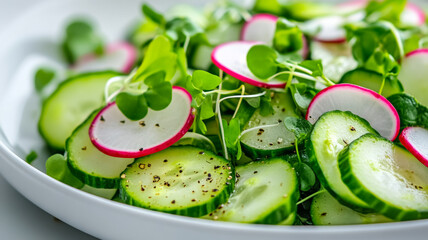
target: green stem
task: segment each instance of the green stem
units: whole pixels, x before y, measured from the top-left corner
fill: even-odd
[[[386,77],[384,75],[381,86],[378,93],[380,94],[378,95],[382,95],[383,89],[386,81]]]
[[[300,164],[302,162],[301,159],[298,148],[298,142],[296,138],[295,141],[295,145],[296,153]]]
[[[298,200],[297,205],[299,205],[312,198],[322,193],[326,192],[326,189],[322,189],[318,191],[299,201]]]

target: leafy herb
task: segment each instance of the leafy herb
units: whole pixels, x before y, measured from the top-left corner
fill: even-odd
[[[295,136],[297,143],[301,143],[308,136],[312,129],[312,124],[311,124],[306,120],[301,118],[291,117],[286,117],[283,122],[287,130],[293,133]]]
[[[313,98],[318,92],[316,89],[311,87],[304,83],[294,83],[289,86],[289,87],[291,94],[292,97],[299,111],[305,114],[307,110],[309,106],[309,105]]]
[[[234,118],[230,120],[229,125],[226,120],[222,119],[224,131],[224,135],[227,148],[230,153],[234,156],[235,156],[235,160],[236,160],[240,159],[242,155],[242,151],[240,141],[240,136],[241,132],[240,123],[239,119],[235,118]]]
[[[64,52],[66,58],[69,63],[72,64],[74,63],[83,56],[89,54],[94,54],[101,55],[103,52],[103,43],[100,36],[96,33],[90,23],[86,21],[82,20],[78,20],[69,24],[66,29],[66,34],[62,44],[62,48]]]
[[[34,82],[36,91],[39,93],[43,92],[44,88],[49,85],[55,77],[55,71],[49,68],[39,68],[36,73],[35,75]]]
[[[388,21],[396,25],[400,25],[400,17],[406,6],[407,0],[386,0],[380,1],[374,0],[370,0],[367,5],[365,9],[366,15],[365,20],[369,22],[374,22],[382,20]]]
[[[116,103],[121,112],[129,119],[135,121],[139,120],[143,118],[147,115],[148,111],[148,107],[147,103],[146,98],[143,94],[126,92],[122,92],[117,95],[116,99]]]
[[[147,4],[143,4],[142,7],[142,11],[145,17],[149,19],[153,22],[161,26],[165,25],[166,23],[164,16],[152,8],[148,5]]]
[[[27,155],[25,159],[27,163],[31,164],[33,161],[37,159],[38,155],[34,150],[32,151]]]
[[[282,54],[299,51],[303,46],[303,34],[296,24],[292,23],[284,18],[279,18],[277,22],[273,42],[274,48],[280,53]]]
[[[63,155],[59,154],[55,154],[47,159],[46,164],[46,174],[51,177],[66,184],[76,188],[81,188],[85,185],[71,173],[68,167],[67,162]]]
[[[418,126],[428,128],[428,108],[418,103],[415,98],[407,94],[403,93],[399,93],[388,97],[388,99],[398,112],[400,119],[400,131],[407,127],[412,126]]]

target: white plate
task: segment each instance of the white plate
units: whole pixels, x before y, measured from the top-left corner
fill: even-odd
[[[102,239],[140,239],[144,238],[171,239],[246,239],[328,239],[333,238],[356,239],[425,239],[428,234],[428,220],[386,224],[351,226],[319,227],[309,226],[271,226],[238,224],[209,221],[166,214],[138,208],[103,199],[83,192],[65,185],[43,174],[43,162],[39,161],[34,167],[21,160],[31,148],[42,152],[44,145],[37,132],[36,124],[39,112],[39,103],[33,91],[32,76],[34,69],[42,62],[54,62],[61,64],[57,49],[64,25],[71,16],[80,15],[90,15],[108,41],[114,41],[125,35],[128,25],[140,16],[140,0],[119,1],[115,0],[63,0],[40,5],[10,25],[8,29],[0,35],[0,71],[2,75],[0,82],[0,114],[0,170],[6,180],[24,196],[41,208],[65,222],[85,232]],[[165,9],[172,1],[151,1],[156,8]],[[197,4],[197,0],[182,1]]]

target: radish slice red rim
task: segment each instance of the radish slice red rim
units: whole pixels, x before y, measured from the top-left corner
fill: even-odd
[[[406,127],[402,132],[399,137],[400,142],[402,143],[404,147],[408,150],[423,164],[428,167],[428,130],[424,128],[420,127]]]
[[[268,45],[272,45],[272,41],[273,41],[276,29],[276,25],[278,18],[277,16],[269,14],[256,14],[249,20],[245,23],[242,29],[240,37],[241,41],[253,41],[262,42]],[[306,38],[303,34],[302,41],[303,39],[303,48],[299,52],[301,56],[305,59],[308,57],[309,49]]]
[[[108,70],[113,70],[125,73],[129,73],[137,59],[137,51],[134,46],[126,42],[119,42],[121,43],[112,44],[107,47],[104,56],[99,57],[93,54],[90,54],[82,57],[72,68],[75,72],[86,72]]]
[[[212,60],[215,65],[228,74],[235,78],[252,85],[263,88],[284,88],[287,83],[280,81],[274,79],[268,82],[264,80],[260,79],[253,75],[248,67],[247,62],[247,54],[251,47],[258,44],[264,44],[260,42],[240,41],[231,42],[222,44],[216,47],[213,51],[211,57]]]
[[[391,103],[384,97],[373,91],[356,85],[348,84],[338,84],[324,89],[315,96],[311,102],[307,110],[306,119],[313,124],[316,122],[321,115],[327,112],[335,110],[345,111],[349,111],[367,120],[374,129],[379,132],[380,135],[390,140],[394,140],[398,135],[400,127],[400,121],[398,113]]]
[[[194,119],[191,106],[192,97],[184,88],[173,86],[172,101],[168,107],[159,111],[154,111],[150,109],[146,116],[142,119],[138,121],[132,121],[127,119],[119,110],[115,102],[110,103],[98,113],[91,125],[89,131],[90,138],[95,147],[105,154],[116,157],[129,158],[136,158],[148,155],[165,149],[176,142],[188,131],[192,124]]]
[[[426,81],[426,77],[428,73],[428,49],[417,49],[407,54],[406,57],[402,61],[401,69],[398,77],[403,85],[406,92],[413,96],[423,105],[428,106],[428,95],[426,94],[426,90],[428,87],[428,81]]]

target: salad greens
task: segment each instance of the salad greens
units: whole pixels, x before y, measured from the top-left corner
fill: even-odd
[[[243,6],[233,1],[221,0],[212,4],[203,12],[189,6],[173,9],[165,14],[144,3],[141,9],[143,19],[128,37],[139,57],[130,73],[101,72],[75,76],[62,84],[50,99],[56,99],[53,112],[73,116],[81,125],[73,129],[89,129],[89,136],[78,138],[82,133],[63,136],[57,131],[58,127],[40,127],[40,131],[50,146],[49,134],[76,144],[73,154],[86,169],[95,168],[98,160],[107,163],[116,157],[114,149],[100,149],[100,139],[93,137],[93,127],[120,126],[128,127],[127,132],[148,131],[132,141],[150,142],[150,135],[163,136],[161,131],[178,131],[177,135],[163,139],[155,145],[149,155],[133,155],[136,160],[124,169],[108,169],[109,163],[97,170],[79,171],[72,169],[68,149],[63,142],[57,143],[56,150],[67,150],[65,155],[55,154],[46,161],[47,175],[79,189],[91,186],[104,191],[100,196],[108,196],[107,191],[118,192],[115,197],[123,202],[142,207],[182,215],[219,220],[272,224],[281,224],[284,220],[296,217],[293,224],[328,224],[323,219],[323,206],[335,215],[333,222],[351,224],[367,223],[367,212],[378,212],[373,222],[409,219],[428,218],[425,207],[416,209],[417,214],[404,217],[385,209],[379,210],[366,202],[373,202],[357,195],[350,178],[339,174],[350,169],[348,155],[354,157],[352,147],[366,144],[364,139],[374,139],[379,144],[390,141],[377,136],[367,120],[348,112],[334,111],[321,116],[324,120],[315,122],[308,113],[316,97],[324,93],[324,89],[337,85],[338,79],[331,79],[325,70],[325,59],[313,53],[313,46],[325,44],[336,47],[343,52],[326,51],[330,60],[329,71],[345,73],[339,83],[353,84],[371,89],[387,97],[382,104],[392,104],[399,116],[400,131],[409,126],[428,128],[428,109],[403,88],[399,78],[402,64],[409,52],[428,46],[428,28],[425,22],[412,23],[404,18],[409,10],[407,0],[359,1],[336,5],[307,1],[256,0],[252,6]],[[106,48],[104,39],[89,22],[77,20],[66,27],[61,50],[70,66],[89,56],[101,56]],[[272,29],[269,42],[258,41],[247,44],[241,60],[232,53],[214,55],[232,41],[239,48],[250,23],[256,25],[255,15],[259,17],[258,30],[253,35],[267,34],[266,29]],[[40,93],[59,75],[53,70],[45,66],[37,71],[34,82],[36,91]],[[88,97],[90,103],[75,101],[62,92],[61,87],[70,92],[103,92],[102,107],[94,103],[98,96]],[[188,94],[191,99],[191,109],[188,116],[181,112],[187,107],[184,103],[172,110],[168,107]],[[342,62],[347,56],[357,64],[351,71],[344,71]],[[338,39],[325,39],[318,37],[321,31],[330,31]],[[147,200],[161,195],[172,199],[158,201],[153,205]],[[196,197],[180,196],[167,191],[188,191]],[[97,156],[96,160],[85,163],[77,156]],[[223,58],[238,67],[222,66],[217,58]],[[255,144],[249,145],[244,140],[249,133],[253,134]],[[37,157],[37,153],[31,152],[26,158],[30,164]],[[257,198],[264,199],[277,208],[252,200]],[[374,202],[389,207],[393,204],[383,199]],[[335,160],[324,169],[322,158]],[[281,196],[272,191],[274,183],[280,186]],[[89,80],[105,76],[109,77],[91,85]],[[81,83],[73,85],[79,79],[88,78],[88,86]],[[57,120],[42,111],[41,119]],[[121,112],[106,111],[114,103]],[[334,178],[340,187],[331,186],[329,178]],[[424,177],[418,184],[428,188],[428,183]],[[330,204],[324,201],[325,196],[337,199]],[[308,22],[319,24],[315,30],[308,27]],[[116,188],[101,184],[113,180]],[[424,198],[428,199],[428,191],[419,189]],[[188,119],[183,123],[176,119],[184,116]],[[246,214],[256,217],[252,220],[245,219]],[[126,159],[128,149],[119,156]],[[47,99],[43,106],[44,111],[50,103]],[[313,198],[320,193],[315,203],[311,208]],[[116,176],[111,177],[111,172],[123,172]],[[417,166],[417,161],[410,160],[412,167]],[[147,151],[142,143],[139,152]],[[178,113],[166,116],[161,114],[174,112]],[[111,118],[120,123],[110,124]],[[346,208],[347,212],[344,216],[340,211]],[[284,169],[282,177],[278,169]],[[408,202],[416,206],[420,202]],[[339,24],[330,19],[339,19]],[[132,192],[128,184],[131,179]],[[262,82],[266,88],[259,87]]]

